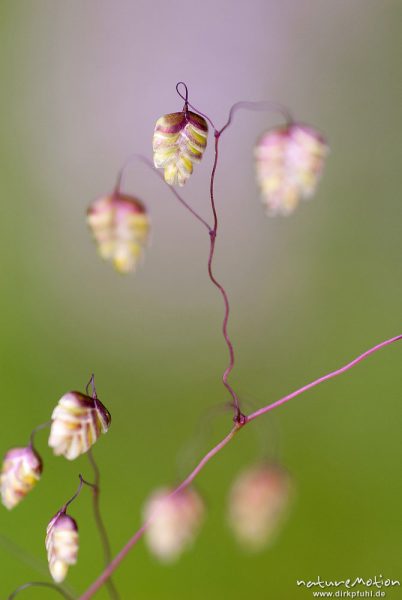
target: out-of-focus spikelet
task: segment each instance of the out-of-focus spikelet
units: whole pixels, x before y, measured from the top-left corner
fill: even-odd
[[[277,532],[287,513],[291,494],[291,482],[289,474],[277,465],[261,465],[245,470],[236,480],[231,491],[229,501],[229,523],[235,535],[241,544],[251,550],[259,550],[273,541]]]
[[[176,185],[183,186],[192,173],[194,164],[200,161],[207,144],[208,125],[203,117],[191,111],[183,110],[182,112],[167,114],[157,120],[153,138],[154,163],[156,168],[163,168],[165,180],[169,185]]]
[[[60,583],[65,579],[69,566],[76,564],[79,545],[78,527],[74,519],[64,513],[58,513],[51,521],[48,526],[45,543],[47,552],[49,568],[51,575],[55,582]]]
[[[263,134],[256,145],[255,152],[257,179],[261,189],[262,201],[266,205],[268,216],[289,215],[296,207],[301,199],[307,199],[313,195],[322,171],[325,158],[328,153],[328,147],[322,136],[312,128],[297,124],[293,124],[270,130]]]
[[[34,487],[40,478],[42,471],[42,462],[40,456],[30,447],[25,447],[21,448],[14,448],[7,452],[4,459],[0,479],[0,484],[2,503],[10,510],[19,503]]]
[[[152,553],[163,562],[171,562],[177,559],[182,552],[192,543],[201,524],[204,513],[204,504],[198,493],[192,489],[186,489],[178,494],[169,497],[171,490],[167,489],[162,489],[155,492],[149,499],[144,509],[144,518],[150,522],[146,534],[146,541]]]
[[[73,460],[88,450],[97,440],[101,434],[108,431],[111,421],[110,414],[100,401],[75,391],[62,395],[52,414],[52,423],[48,445],[53,449],[55,455],[64,455],[68,460]]]
[[[111,261],[118,272],[125,273],[135,270],[142,257],[144,248],[148,240],[150,227],[150,220],[143,203],[136,198],[118,193],[97,199],[89,206],[87,220],[96,242],[100,256],[107,261]]]

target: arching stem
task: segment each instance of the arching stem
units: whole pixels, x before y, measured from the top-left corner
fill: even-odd
[[[42,430],[51,426],[52,422],[51,420],[41,424],[34,428],[30,435],[30,440],[29,445],[31,449],[34,449],[34,440],[37,433]]]
[[[114,193],[118,195],[122,193],[122,189],[124,181],[124,177],[127,170],[133,162],[140,162],[147,166],[168,188],[182,206],[194,216],[209,232],[210,226],[206,220],[185,201],[175,188],[169,185],[165,182],[163,174],[155,168],[153,162],[143,155],[134,153],[129,157],[121,168],[118,174],[114,190]]]
[[[74,600],[74,597],[69,594],[64,590],[60,587],[55,584],[47,582],[29,582],[22,585],[17,588],[12,594],[8,596],[8,600],[12,600],[22,591],[31,587],[45,587],[50,588],[62,595],[65,599],[70,600]]]
[[[205,455],[194,469],[189,475],[169,496],[173,496],[179,493],[189,486],[210,460],[218,454],[233,438],[238,431],[259,417],[307,391],[308,390],[328,380],[346,372],[379,350],[402,339],[402,334],[386,340],[374,346],[340,368],[333,371],[303,386],[294,392],[254,412],[241,423],[236,424],[225,438],[221,441]],[[149,526],[150,520],[147,520],[132,537],[99,577],[78,600],[88,600],[104,585],[107,580],[138,541],[143,535]]]

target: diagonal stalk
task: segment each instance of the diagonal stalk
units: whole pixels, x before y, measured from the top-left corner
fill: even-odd
[[[278,400],[252,413],[249,417],[245,417],[241,423],[235,423],[235,425],[226,437],[222,440],[204,456],[195,468],[188,476],[170,495],[170,497],[179,493],[189,486],[209,461],[221,451],[233,438],[238,431],[259,417],[307,391],[308,390],[328,380],[336,377],[348,371],[373,354],[382,349],[402,339],[402,334],[386,340],[365,351],[354,359],[343,366],[320,377]],[[99,577],[78,600],[89,600],[103,586],[133,547],[143,535],[146,531],[151,521],[155,517],[155,513],[139,529],[132,537]]]

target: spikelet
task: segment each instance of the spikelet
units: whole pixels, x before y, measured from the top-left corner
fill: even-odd
[[[229,501],[229,523],[235,535],[240,543],[249,550],[259,550],[273,542],[276,535],[287,513],[291,492],[291,483],[289,474],[277,465],[262,465],[245,470],[236,480],[231,491]]]
[[[193,163],[199,163],[207,144],[208,126],[206,120],[201,116],[185,109],[182,112],[167,114],[157,120],[155,127],[153,139],[154,163],[155,167],[164,169],[164,179],[170,185],[176,185],[183,186],[193,172]]]
[[[78,527],[74,519],[64,513],[58,513],[51,521],[47,528],[46,538],[45,543],[47,552],[49,568],[51,575],[55,582],[60,583],[65,579],[69,566],[76,564],[79,545]]]
[[[178,494],[168,497],[172,490],[166,489],[160,489],[151,496],[146,504],[144,511],[145,520],[150,520],[146,534],[146,542],[151,552],[162,562],[171,562],[177,559],[182,552],[192,543],[203,519],[204,511],[204,504],[198,493],[191,489],[184,490]]]
[[[97,440],[101,434],[108,431],[111,421],[110,414],[100,401],[75,391],[64,394],[53,411],[51,429],[48,443],[53,450],[55,455],[64,455],[68,460],[73,460],[88,450]]]
[[[136,198],[116,192],[109,196],[102,197],[93,202],[88,210],[87,221],[98,247],[99,254],[104,259],[111,262],[119,273],[127,273],[135,270],[143,255],[143,250],[148,241],[150,225],[149,217],[143,204]]]
[[[323,168],[325,158],[328,153],[328,147],[322,136],[310,127],[297,124],[276,128],[263,134],[256,146],[255,151],[257,179],[261,189],[262,201],[266,206],[268,216],[287,215],[293,212],[300,200],[310,198],[314,193]]]
[[[2,503],[10,510],[19,503],[34,487],[40,478],[42,471],[42,461],[39,455],[30,447],[25,447],[21,448],[14,448],[7,452],[4,459],[0,479],[0,483]]]

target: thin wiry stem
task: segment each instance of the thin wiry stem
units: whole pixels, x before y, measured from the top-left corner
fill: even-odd
[[[52,424],[52,420],[50,420],[46,422],[41,424],[34,428],[30,435],[30,442],[29,444],[31,449],[35,448],[34,447],[34,441],[36,433],[48,427]]]
[[[223,286],[216,280],[212,269],[218,226],[218,219],[214,195],[214,185],[219,153],[219,140],[221,135],[230,125],[236,110],[243,108],[254,110],[264,110],[273,108],[282,112],[288,123],[292,122],[292,118],[288,112],[279,105],[272,106],[272,102],[268,108],[267,103],[256,103],[240,102],[232,106],[227,122],[220,130],[216,129],[211,119],[199,111],[196,111],[207,119],[214,129],[215,143],[215,153],[210,182],[210,197],[214,223],[211,229],[205,221],[210,237],[210,249],[208,261],[208,272],[211,280],[221,293],[224,301],[225,311],[222,329],[229,352],[229,364],[222,377],[225,386],[232,396],[235,413],[235,425],[223,440],[222,440],[207,453],[188,476],[168,497],[172,497],[181,492],[189,486],[208,462],[222,450],[233,438],[236,433],[250,422],[311,388],[352,368],[360,362],[378,350],[398,340],[402,339],[402,335],[398,335],[375,346],[344,366],[300,388],[294,392],[271,404],[256,411],[247,418],[240,410],[238,397],[228,382],[228,377],[234,366],[234,349],[227,330],[230,308],[227,294]],[[155,512],[143,524],[106,568],[100,576],[78,600],[88,600],[102,587],[129,552],[146,531],[150,523],[155,517]],[[194,109],[188,101],[188,88],[183,82],[179,82],[176,87],[177,92],[185,100],[185,109],[189,106]],[[123,169],[118,177],[117,191],[119,191]],[[185,87],[185,97],[178,89],[181,84]],[[171,188],[174,194],[175,189]]]
[[[103,548],[104,560],[105,567],[111,562],[112,556],[110,543],[105,525],[101,515],[100,504],[100,473],[99,468],[96,462],[91,449],[89,449],[87,453],[88,458],[94,472],[94,485],[92,486],[93,492],[93,511],[96,524]],[[119,594],[114,584],[113,580],[110,578],[105,582],[110,596],[113,600],[119,600]]]
[[[229,363],[223,374],[222,379],[224,385],[232,397],[234,413],[234,421],[241,424],[245,418],[240,408],[240,404],[238,396],[228,380],[229,376],[234,368],[235,360],[234,347],[228,332],[228,325],[230,313],[230,307],[228,295],[224,287],[216,278],[213,272],[213,261],[215,253],[216,240],[218,232],[218,217],[215,200],[214,191],[215,179],[219,155],[219,141],[222,134],[231,124],[235,113],[238,109],[257,110],[273,110],[281,113],[285,118],[288,124],[292,122],[292,117],[289,111],[285,107],[278,103],[270,102],[248,102],[242,101],[236,103],[231,107],[227,121],[220,130],[215,127],[213,121],[206,115],[198,111],[202,116],[206,118],[213,128],[215,141],[214,146],[214,159],[210,181],[210,200],[213,216],[213,227],[209,230],[210,240],[210,250],[208,260],[208,273],[212,282],[218,289],[222,296],[224,304],[224,317],[222,327],[223,336],[229,352]],[[185,104],[196,110],[188,101],[188,88],[184,82],[179,82],[176,86],[177,93],[185,100]],[[184,97],[178,89],[181,84],[185,89],[185,95]]]
[[[251,421],[268,412],[287,402],[293,398],[314,387],[325,381],[333,378],[347,371],[368,357],[384,347],[402,339],[402,335],[398,335],[394,337],[384,341],[371,348],[357,357],[353,360],[340,368],[329,373],[300,388],[294,392],[282,398],[271,404],[256,411],[247,417],[247,421]]]
[[[207,228],[210,238],[210,248],[208,260],[208,273],[211,280],[221,293],[224,303],[224,317],[222,327],[223,336],[229,352],[229,363],[222,376],[222,381],[232,398],[235,422],[241,422],[244,416],[241,412],[239,398],[228,380],[235,364],[234,347],[228,332],[228,324],[230,313],[230,307],[228,295],[224,287],[216,278],[213,272],[213,261],[215,253],[216,240],[218,231],[218,218],[214,195],[214,186],[219,154],[219,140],[221,135],[230,125],[236,111],[241,108],[253,110],[265,110],[269,109],[280,111],[287,119],[291,120],[290,113],[281,105],[273,103],[267,103],[239,102],[231,107],[227,123],[218,131],[213,122],[208,116],[194,107],[188,100],[188,86],[181,81],[176,84],[176,92],[185,101],[185,110],[189,106],[208,121],[213,128],[215,140],[214,149],[214,161],[210,181],[210,199],[213,216],[213,228],[178,194],[174,187],[168,185],[169,188],[183,206],[199,221]],[[119,172],[115,188],[115,194],[121,193],[122,183],[125,172],[133,159],[144,163],[164,181],[163,175],[157,171],[151,161],[139,154],[134,154],[128,159]],[[180,86],[184,86],[185,94],[180,93]]]
[[[214,194],[214,186],[219,154],[219,141],[222,134],[231,124],[234,116],[237,111],[241,109],[252,110],[252,111],[267,110],[278,112],[282,114],[288,124],[292,123],[293,119],[288,109],[279,103],[271,102],[257,102],[241,101],[234,104],[230,109],[228,119],[221,129],[218,130],[209,116],[195,108],[188,100],[189,95],[188,88],[185,82],[179,81],[176,85],[176,90],[178,94],[185,102],[185,111],[189,106],[208,121],[213,128],[215,141],[214,146],[214,159],[210,181],[210,200],[213,216],[213,227],[209,228],[210,244],[210,248],[208,260],[208,273],[212,282],[218,289],[222,296],[224,304],[224,317],[222,327],[223,336],[229,352],[229,363],[223,374],[222,379],[224,385],[232,397],[234,413],[234,421],[240,423],[244,418],[240,408],[240,404],[238,396],[228,380],[229,376],[234,368],[235,360],[234,347],[228,332],[228,324],[230,313],[230,307],[228,295],[224,287],[216,278],[213,272],[213,262],[218,231],[218,218]],[[183,95],[180,90],[180,86],[184,86],[185,94]],[[174,188],[171,188],[174,194]]]
[[[277,112],[281,114],[284,118],[287,125],[291,124],[293,122],[293,118],[289,110],[283,105],[279,103],[268,101],[255,102],[249,101],[241,101],[234,104],[230,109],[228,119],[224,126],[219,130],[219,134],[222,134],[231,124],[234,116],[237,111],[241,109],[253,111],[268,111]]]
[[[132,154],[126,161],[120,170],[117,179],[114,192],[119,195],[123,186],[124,175],[128,167],[135,161],[141,162],[151,169],[154,174],[164,183],[180,203],[187,210],[209,231],[211,228],[207,221],[192,208],[182,197],[177,191],[176,189],[165,182],[163,174],[155,168],[153,162],[141,154]]]
[[[224,317],[222,327],[222,331],[229,353],[229,364],[223,373],[222,380],[224,385],[231,395],[233,400],[234,418],[235,422],[241,422],[244,416],[241,412],[238,396],[228,381],[229,376],[234,367],[235,361],[234,348],[228,332],[228,324],[230,312],[230,306],[228,296],[226,291],[222,284],[217,280],[213,273],[213,263],[216,239],[218,231],[218,217],[215,203],[214,192],[214,188],[215,176],[218,162],[219,152],[219,143],[220,133],[215,129],[214,163],[211,174],[210,185],[210,199],[214,223],[212,230],[210,232],[210,250],[208,260],[208,274],[213,284],[217,287],[221,294],[224,302]]]
[[[74,597],[69,594],[64,590],[60,587],[55,584],[47,582],[29,582],[22,585],[17,588],[12,594],[8,596],[8,600],[12,600],[22,591],[31,587],[45,587],[50,588],[56,591],[66,599],[69,600],[74,600]]]
[[[219,153],[219,141],[221,133],[229,126],[231,121],[233,108],[231,109],[227,123],[221,130],[217,130],[212,120],[206,115],[191,105],[188,100],[188,90],[187,85],[183,82],[179,82],[176,86],[176,90],[179,95],[185,102],[185,109],[188,105],[205,118],[210,123],[213,128],[215,141],[214,146],[214,160],[210,180],[210,202],[213,215],[213,227],[209,229],[210,243],[210,247],[208,259],[208,272],[210,279],[220,292],[222,296],[224,304],[224,316],[222,326],[222,333],[229,352],[229,363],[222,376],[222,381],[232,398],[232,404],[234,412],[234,422],[240,424],[243,422],[244,416],[240,409],[239,399],[235,391],[228,381],[229,376],[233,369],[235,362],[234,347],[228,332],[228,324],[230,312],[230,307],[228,295],[224,287],[216,278],[213,272],[213,261],[215,253],[216,241],[218,230],[218,216],[216,208],[214,192],[215,177],[218,163]],[[183,86],[185,90],[185,96],[180,91],[178,86]]]
[[[93,596],[104,584],[132,548],[143,535],[146,531],[149,525],[157,515],[157,511],[151,515],[151,516],[139,529],[118,554],[101,575],[78,600],[87,600]],[[204,457],[186,479],[165,498],[171,498],[178,494],[191,484],[194,479],[207,463],[232,439],[239,427],[235,426],[227,436]]]
[[[61,514],[65,513],[69,505],[78,497],[82,490],[84,484],[91,488],[93,493],[93,510],[96,523],[101,539],[104,551],[105,566],[111,561],[111,550],[107,534],[101,515],[99,501],[99,496],[100,490],[99,486],[100,480],[100,473],[98,467],[91,451],[92,450],[88,450],[88,457],[94,471],[95,479],[95,483],[88,482],[79,474],[80,483],[78,488],[74,495],[68,500],[59,512]],[[119,595],[114,585],[113,581],[110,579],[105,582],[112,600],[119,600]],[[93,393],[96,397],[96,392],[94,384],[94,377],[93,374],[89,383],[92,383]]]
[[[84,480],[81,474],[79,474],[79,478],[80,482],[76,492],[74,494],[63,506],[60,510],[60,514],[62,513],[66,513],[67,509],[72,502],[79,496],[82,490],[83,484],[92,485],[90,484]]]
[[[256,411],[246,418],[240,423],[236,423],[227,436],[222,440],[204,456],[195,468],[189,475],[168,497],[178,494],[191,484],[196,477],[209,461],[221,451],[232,439],[237,432],[249,423],[266,413],[283,404],[310,389],[349,370],[379,350],[393,343],[402,339],[402,334],[386,340],[378,344],[361,354],[351,361],[340,368],[327,374],[322,376],[292,393],[271,404]],[[140,528],[132,537],[99,577],[78,600],[88,600],[99,590],[146,531],[150,522],[155,517],[154,513]]]
[[[97,400],[97,395],[95,383],[95,375],[96,374],[92,373],[90,379],[87,384],[86,387],[86,394],[89,396],[91,393],[94,400]],[[89,389],[91,386],[91,390]]]
[[[181,81],[176,84],[176,90],[178,94],[185,102],[185,108],[190,107],[193,111],[197,113],[203,117],[209,122],[213,129],[214,130],[216,130],[214,123],[210,117],[204,113],[199,110],[193,105],[188,101],[188,96],[189,94],[187,85],[183,82]],[[179,91],[179,87],[180,85],[184,86],[185,90],[185,96]]]

